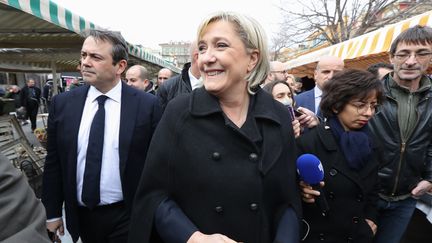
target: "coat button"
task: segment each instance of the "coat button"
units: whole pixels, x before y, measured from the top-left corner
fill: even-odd
[[[216,212],[220,214],[223,212],[223,207],[221,206],[216,206],[215,209]]]
[[[352,237],[348,237],[347,240],[347,242],[353,242],[353,238]]]
[[[337,173],[338,173],[336,169],[331,169],[329,172],[330,175],[333,176],[337,175]]]
[[[358,196],[357,194],[357,200],[356,198],[357,202],[362,202],[363,200],[363,195],[359,194]]]
[[[319,239],[320,241],[324,241],[325,239],[325,237],[324,233],[319,233]]]
[[[249,155],[249,159],[253,162],[256,162],[258,159],[258,155],[256,153],[252,153]]]
[[[258,204],[254,203],[251,203],[250,206],[250,210],[255,211],[259,210],[258,209]]]
[[[335,197],[334,192],[329,192],[328,195],[329,199],[334,199]]]
[[[221,156],[219,152],[215,152],[211,154],[213,155],[211,156],[213,160],[218,161],[220,160]]]
[[[352,220],[354,224],[358,224],[360,220],[359,217],[353,217]]]

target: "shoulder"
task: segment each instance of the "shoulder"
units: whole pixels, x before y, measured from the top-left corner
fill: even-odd
[[[297,95],[298,96],[295,96],[296,99],[300,99],[308,97],[314,94],[314,89],[313,89],[306,91]]]

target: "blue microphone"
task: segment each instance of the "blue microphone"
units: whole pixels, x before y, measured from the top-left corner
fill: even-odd
[[[330,210],[325,196],[323,191],[319,184],[324,178],[324,170],[322,165],[319,159],[315,155],[311,154],[304,154],[297,158],[297,171],[301,179],[306,183],[312,186],[313,189],[320,192],[320,196],[316,197],[315,201],[317,205],[321,211],[322,216],[326,216]]]

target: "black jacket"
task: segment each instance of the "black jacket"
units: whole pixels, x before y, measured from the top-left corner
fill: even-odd
[[[181,74],[175,76],[165,81],[157,90],[157,96],[161,104],[162,109],[165,110],[166,106],[167,106],[168,102],[180,94],[187,93],[191,93],[192,91],[190,80],[188,72],[191,65],[191,62],[185,64],[182,70]]]
[[[279,220],[287,207],[293,207],[299,215],[301,208],[300,196],[296,180],[296,149],[290,114],[282,105],[260,89],[251,99],[245,131],[237,128],[226,118],[222,111],[217,99],[202,88],[198,88],[189,95],[182,95],[169,104],[153,137],[139,187],[136,196],[129,237],[129,242],[161,242],[150,238],[153,227],[154,213],[162,201],[168,197],[175,201],[185,214],[199,230],[207,234],[222,233],[237,241],[252,243],[267,243],[273,241]]]
[[[380,151],[377,146],[373,146],[373,155],[371,160],[360,170],[354,170],[349,167],[345,157],[334,137],[330,127],[326,124],[321,124],[317,127],[312,129],[307,133],[300,136],[297,140],[298,147],[300,155],[304,153],[310,153],[316,155],[320,160],[324,169],[324,177],[325,185],[323,188],[324,194],[327,199],[330,210],[327,216],[322,216],[317,204],[303,203],[303,212],[304,218],[310,226],[310,231],[304,242],[310,243],[315,242],[323,242],[340,243],[344,242],[365,243],[372,242],[373,234],[371,229],[365,219],[373,220],[376,224],[377,213],[378,187],[379,189],[378,172],[378,162],[380,155]]]
[[[33,87],[34,90],[34,94],[33,98],[30,94],[30,89],[27,85],[21,89],[21,97],[20,95],[21,101],[21,105],[27,108],[37,107],[39,104],[40,99],[41,95],[41,90],[37,87]]]
[[[421,93],[421,97],[416,109],[417,113],[417,121],[414,130],[406,141],[402,141],[398,120],[398,106],[397,102],[390,92],[389,74],[384,79],[384,91],[386,99],[370,122],[371,132],[376,136],[376,141],[380,143],[385,154],[384,159],[381,163],[383,166],[379,172],[381,188],[380,193],[386,196],[396,196],[408,194],[421,180],[427,180],[432,182],[432,88]]]

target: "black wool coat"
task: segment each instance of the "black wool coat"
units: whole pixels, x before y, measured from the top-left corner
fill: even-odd
[[[327,124],[320,124],[319,126],[300,136],[297,140],[299,154],[308,153],[316,155],[320,160],[324,169],[324,179],[325,185],[323,190],[329,205],[330,210],[327,216],[321,216],[321,212],[315,203],[312,204],[303,202],[303,213],[304,219],[310,226],[310,231],[305,241],[309,243],[316,242],[330,242],[334,243],[343,242],[350,242],[365,243],[372,242],[373,234],[371,229],[364,219],[368,218],[376,223],[377,211],[376,205],[378,198],[378,175],[379,159],[380,153],[377,147],[373,145],[373,155],[371,160],[359,171],[350,168],[331,131]]]
[[[237,241],[252,243],[267,243],[273,241],[279,220],[286,208],[293,207],[300,218],[301,204],[296,177],[295,159],[296,155],[295,141],[289,113],[282,104],[274,100],[262,90],[251,96],[247,122],[251,122],[246,135],[232,124],[224,115],[217,99],[201,87],[195,90],[189,95],[180,96],[169,103],[151,142],[144,170],[135,199],[135,207],[132,214],[129,242],[158,242],[153,218],[156,209],[165,198],[171,198],[202,233],[206,234],[221,233]]]

